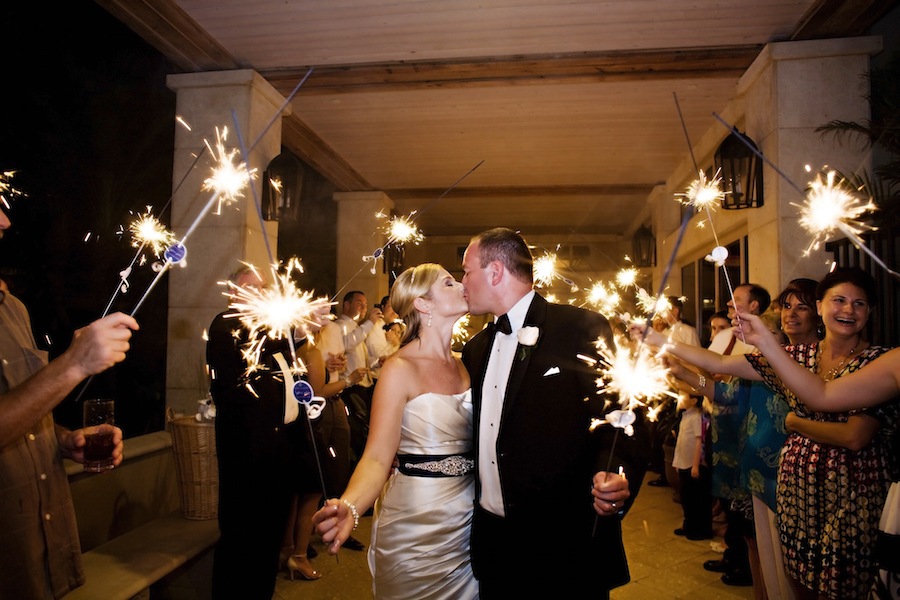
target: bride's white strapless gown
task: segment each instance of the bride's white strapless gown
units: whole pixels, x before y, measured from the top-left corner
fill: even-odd
[[[379,599],[453,600],[478,598],[478,587],[470,565],[470,531],[474,502],[474,470],[463,476],[435,477],[408,475],[396,470],[388,480],[375,507],[368,561],[373,578],[374,596]],[[402,466],[404,455],[452,455],[473,452],[472,408],[470,391],[452,395],[425,393],[409,401],[403,415],[398,455]]]

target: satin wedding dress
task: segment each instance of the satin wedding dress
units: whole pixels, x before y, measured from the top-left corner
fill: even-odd
[[[469,551],[470,529],[474,503],[474,470],[471,390],[453,395],[426,393],[408,401],[403,415],[398,456],[400,466],[387,481],[375,508],[368,562],[372,573],[374,594],[377,599],[453,600],[478,598],[478,587],[471,570]]]

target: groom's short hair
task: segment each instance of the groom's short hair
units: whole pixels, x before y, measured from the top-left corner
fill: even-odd
[[[499,227],[481,233],[474,237],[470,243],[478,243],[479,250],[480,266],[485,269],[492,261],[499,260],[514,277],[526,283],[533,284],[533,258],[526,242],[518,233],[508,228]]]

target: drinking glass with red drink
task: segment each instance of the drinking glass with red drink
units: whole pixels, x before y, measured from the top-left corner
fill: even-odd
[[[84,459],[84,470],[90,472],[102,472],[113,468],[113,459],[112,454],[114,447],[113,439],[115,423],[114,414],[114,401],[105,399],[95,399],[85,401],[83,410],[85,434]]]

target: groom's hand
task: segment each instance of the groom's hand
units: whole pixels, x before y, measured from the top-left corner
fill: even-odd
[[[591,493],[593,497],[593,508],[600,516],[609,516],[617,514],[623,507],[625,502],[630,496],[628,482],[624,475],[604,471],[596,473],[593,478]]]

